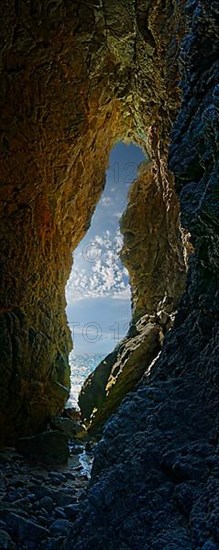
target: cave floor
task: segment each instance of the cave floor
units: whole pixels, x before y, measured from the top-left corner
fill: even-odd
[[[68,465],[56,466],[44,466],[34,461],[28,460],[20,455],[13,449],[0,450],[0,548],[15,549],[34,549],[42,548],[47,550],[64,549],[66,536],[78,512],[78,503],[83,496],[89,481],[92,455],[85,450],[85,446],[81,445],[71,450]]]

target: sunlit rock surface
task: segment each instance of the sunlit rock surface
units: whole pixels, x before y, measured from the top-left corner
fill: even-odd
[[[10,440],[17,435],[26,435],[44,427],[48,418],[61,410],[68,396],[69,382],[68,355],[72,345],[66,321],[64,290],[70,272],[72,259],[71,253],[85,233],[89,225],[92,213],[102,191],[109,152],[117,140],[131,140],[148,149],[153,167],[151,183],[167,210],[164,233],[171,232],[168,256],[175,260],[174,273],[178,273],[179,243],[175,246],[178,223],[178,207],[167,168],[168,134],[179,104],[179,92],[176,87],[178,42],[184,26],[183,18],[179,20],[179,5],[167,2],[165,9],[152,3],[114,1],[96,2],[49,2],[26,3],[9,1],[0,5],[0,15],[3,22],[1,37],[1,174],[0,207],[1,240],[0,289],[1,340],[0,345],[1,382],[0,391],[0,416],[1,436]],[[139,308],[143,304],[138,296]]]
[[[162,182],[168,186],[164,195],[156,182],[153,163],[142,167],[138,178],[133,184],[130,190],[127,209],[121,220],[121,230],[124,236],[124,242],[121,257],[129,272],[132,291],[132,321],[127,337],[95,370],[85,382],[79,396],[79,401],[82,417],[88,421],[90,432],[96,432],[116,409],[129,390],[133,389],[146,371],[161,349],[165,333],[172,327],[172,322],[179,298],[182,294],[185,282],[186,257],[189,251],[189,247],[178,226],[179,220],[179,211],[173,186],[173,179],[170,173],[164,171]]]
[[[123,222],[125,239],[124,260],[130,271],[133,288],[133,306],[134,322],[149,312],[153,315],[161,300],[166,299],[174,309],[183,287],[184,271],[182,257],[189,265],[186,286],[179,304],[174,328],[166,335],[160,355],[151,368],[146,363],[143,381],[125,399],[105,427],[103,437],[97,448],[90,487],[66,542],[67,548],[74,549],[217,550],[219,546],[218,413],[218,364],[219,338],[218,319],[219,227],[218,154],[218,99],[219,9],[217,0],[177,0],[162,2],[119,1],[89,2],[9,2],[0,5],[2,21],[1,46],[2,81],[0,91],[1,113],[1,280],[0,291],[1,325],[1,411],[0,418],[1,436],[11,441],[16,434],[25,435],[43,427],[48,417],[57,413],[65,401],[69,383],[68,354],[71,344],[64,311],[64,289],[71,265],[71,252],[85,232],[104,183],[104,176],[109,151],[117,140],[129,139],[148,149],[151,161],[151,187],[145,195],[154,201],[156,217],[148,205],[146,223],[137,225],[134,205],[135,183]],[[144,285],[141,273],[149,256],[149,243],[142,248],[141,260],[135,271],[131,258],[132,241],[136,252],[136,230],[143,225],[145,244],[151,230],[151,264]],[[175,180],[180,203],[182,229],[179,237],[179,206],[173,186]],[[161,224],[159,204],[165,218]],[[156,257],[154,244],[156,239],[159,244]]]

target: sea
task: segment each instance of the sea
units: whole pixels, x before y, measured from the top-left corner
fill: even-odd
[[[92,373],[98,364],[103,360],[106,355],[94,354],[76,354],[72,352],[69,357],[69,361],[71,369],[71,389],[69,398],[66,404],[66,407],[73,407],[78,409],[78,398],[82,385],[91,372]]]

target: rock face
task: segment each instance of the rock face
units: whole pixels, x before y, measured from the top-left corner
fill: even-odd
[[[139,321],[132,326],[127,336],[98,366],[85,382],[79,396],[79,404],[83,418],[88,424],[89,432],[92,434],[100,432],[105,421],[111,416],[128,392],[133,389],[146,371],[151,368],[151,363],[161,350],[165,330],[170,327],[172,323],[170,316],[166,314],[162,325],[162,318],[146,315],[142,317]]]
[[[132,140],[148,150],[151,160],[153,177],[147,179],[147,196],[153,199],[157,211],[161,207],[154,233],[160,260],[156,258],[156,244],[151,248],[152,256],[149,279],[153,295],[145,311],[146,291],[142,291],[145,266],[137,266],[137,273],[127,251],[132,241],[128,209],[125,218],[126,262],[129,266],[133,285],[133,304],[137,311],[145,314],[150,309],[155,296],[175,300],[175,292],[182,267],[182,245],[179,238],[178,219],[179,209],[167,163],[169,132],[179,105],[179,93],[177,85],[179,41],[184,32],[184,13],[180,11],[181,2],[167,1],[165,7],[150,2],[105,0],[103,6],[101,2],[40,2],[27,4],[8,0],[7,7],[1,4],[0,15],[4,23],[1,38],[1,90],[0,95],[1,133],[0,246],[1,253],[0,274],[0,362],[1,374],[0,397],[0,438],[10,441],[18,435],[27,435],[43,428],[49,417],[58,413],[65,403],[69,389],[68,355],[72,345],[66,321],[64,291],[72,261],[72,251],[87,230],[93,211],[102,191],[109,152],[117,140]],[[154,224],[153,209],[148,203],[146,228],[142,237],[142,247]],[[153,282],[153,274],[157,269],[163,280]],[[158,236],[159,228],[169,239],[165,242]],[[151,244],[147,243],[145,257],[149,257]],[[166,280],[168,265],[172,275]],[[130,204],[133,216],[135,211],[134,204]],[[160,267],[164,257],[164,273]]]
[[[92,433],[97,431],[116,409],[128,391],[132,390],[155,358],[162,346],[164,335],[172,326],[171,314],[175,311],[179,298],[183,291],[185,280],[185,262],[189,247],[185,241],[183,249],[178,223],[179,212],[175,194],[173,190],[173,177],[167,173],[169,187],[164,195],[157,186],[153,169],[153,163],[142,167],[138,178],[133,184],[129,193],[128,207],[122,218],[121,227],[124,237],[124,243],[121,255],[122,259],[129,271],[132,290],[132,322],[127,337],[96,369],[84,383],[79,398],[79,403],[83,418],[89,422],[89,428]]]
[[[181,17],[186,14],[186,31],[181,43],[179,58],[181,78],[182,100],[178,115],[172,129],[169,156],[169,165],[176,178],[176,186],[180,199],[182,225],[190,233],[194,253],[190,258],[186,289],[180,302],[173,329],[165,338],[162,352],[136,390],[123,401],[117,412],[106,425],[102,439],[97,448],[92,477],[92,483],[81,509],[81,514],[71,533],[77,549],[102,548],[113,550],[119,548],[166,550],[218,549],[219,545],[218,518],[219,503],[218,436],[218,362],[219,340],[218,308],[219,304],[218,276],[219,272],[218,253],[219,203],[218,184],[218,116],[219,112],[218,89],[219,16],[218,1],[209,3],[205,0],[187,1],[181,4]]]
[[[218,87],[219,19],[218,1],[196,0],[136,1],[72,2],[9,2],[0,8],[4,21],[1,50],[2,76],[0,100],[3,105],[1,127],[2,158],[1,213],[1,283],[0,287],[1,343],[0,431],[4,440],[30,433],[44,425],[48,417],[57,413],[66,399],[69,381],[67,357],[71,344],[65,316],[64,288],[71,264],[71,251],[86,231],[95,205],[102,190],[108,153],[116,140],[132,140],[149,150],[151,164],[134,185],[123,221],[124,243],[123,258],[130,272],[133,296],[133,331],[144,315],[162,316],[174,310],[184,285],[184,261],[189,263],[186,287],[180,301],[173,329],[166,334],[159,358],[151,364],[143,356],[136,362],[144,367],[144,378],[134,391],[129,394],[106,425],[102,439],[97,448],[90,487],[68,538],[67,548],[84,549],[98,549],[215,550],[219,547],[218,519],[219,499],[218,462],[218,353],[219,347],[218,302],[219,247],[218,134],[219,91]],[[114,365],[108,364],[107,377],[101,391],[103,411],[107,402],[106,387],[113,394],[115,385],[108,386],[114,374],[119,388],[129,367],[120,350],[121,360],[115,375]],[[195,250],[188,262],[187,255],[189,250]],[[180,211],[182,230],[178,224]]]

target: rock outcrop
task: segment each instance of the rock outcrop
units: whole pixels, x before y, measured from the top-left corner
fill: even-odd
[[[136,322],[131,325],[128,334],[116,348],[100,363],[92,374],[86,380],[81,390],[79,397],[79,404],[82,416],[87,425],[89,433],[96,436],[101,433],[102,428],[107,419],[115,412],[122,400],[136,385],[145,373],[151,369],[153,362],[161,350],[165,333],[172,327],[174,314],[171,316],[162,310],[158,315],[144,315]]]
[[[173,329],[166,336],[160,356],[134,392],[123,401],[117,412],[106,425],[102,439],[98,446],[93,468],[92,481],[87,497],[81,507],[81,514],[71,533],[77,549],[104,548],[113,550],[117,548],[168,550],[217,549],[219,545],[218,519],[219,501],[218,438],[218,367],[219,325],[218,321],[219,299],[218,229],[219,223],[218,178],[218,89],[219,17],[218,2],[214,1],[210,4],[205,0],[188,0],[181,5],[181,17],[186,16],[186,31],[181,43],[179,59],[180,64],[182,99],[178,115],[172,129],[169,159],[169,165],[176,178],[176,186],[180,199],[182,225],[190,234],[194,253],[190,258],[186,289],[180,302]]]
[[[172,323],[179,298],[182,294],[185,282],[185,269],[187,261],[187,255],[192,248],[180,232],[179,223],[179,210],[173,186],[173,177],[164,171],[162,182],[168,181],[168,187],[165,193],[158,186],[153,172],[154,164],[142,166],[138,178],[133,184],[130,190],[127,209],[121,220],[121,229],[124,236],[124,244],[121,253],[121,258],[129,270],[132,293],[132,322],[126,338],[98,366],[85,382],[79,396],[79,404],[83,418],[88,422],[90,433],[99,431],[104,423],[116,409],[128,392],[133,389],[161,350],[165,333],[172,327]]]
[[[88,377],[83,386],[79,398],[79,404],[83,417],[87,423],[90,419],[89,431],[94,432],[102,427],[104,423],[116,409],[121,401],[134,386],[144,374],[146,363],[151,364],[152,360],[158,353],[160,349],[160,339],[161,327],[157,324],[154,318],[152,323],[146,316],[145,323],[136,327],[134,336],[127,336],[115,350],[100,363],[92,374]]]
[[[155,194],[165,213],[162,231],[169,235],[168,256],[171,260],[170,271],[178,274],[180,242],[176,236],[178,229],[178,207],[167,165],[169,132],[179,104],[179,93],[177,86],[179,40],[184,28],[184,14],[179,12],[181,3],[167,1],[165,7],[153,2],[116,1],[92,2],[28,2],[8,0],[7,6],[1,4],[0,11],[1,19],[4,23],[1,38],[1,139],[0,242],[1,257],[0,272],[0,316],[1,332],[0,355],[1,380],[0,391],[0,426],[1,438],[10,441],[18,435],[28,435],[43,428],[51,415],[56,415],[62,408],[68,396],[69,386],[68,355],[72,345],[66,321],[64,290],[71,269],[72,251],[87,230],[93,211],[102,191],[109,152],[117,140],[132,140],[148,150],[151,158],[153,175],[150,187],[157,187],[150,194]],[[172,290],[174,283],[164,283],[161,290]],[[145,304],[133,293],[140,309]]]

